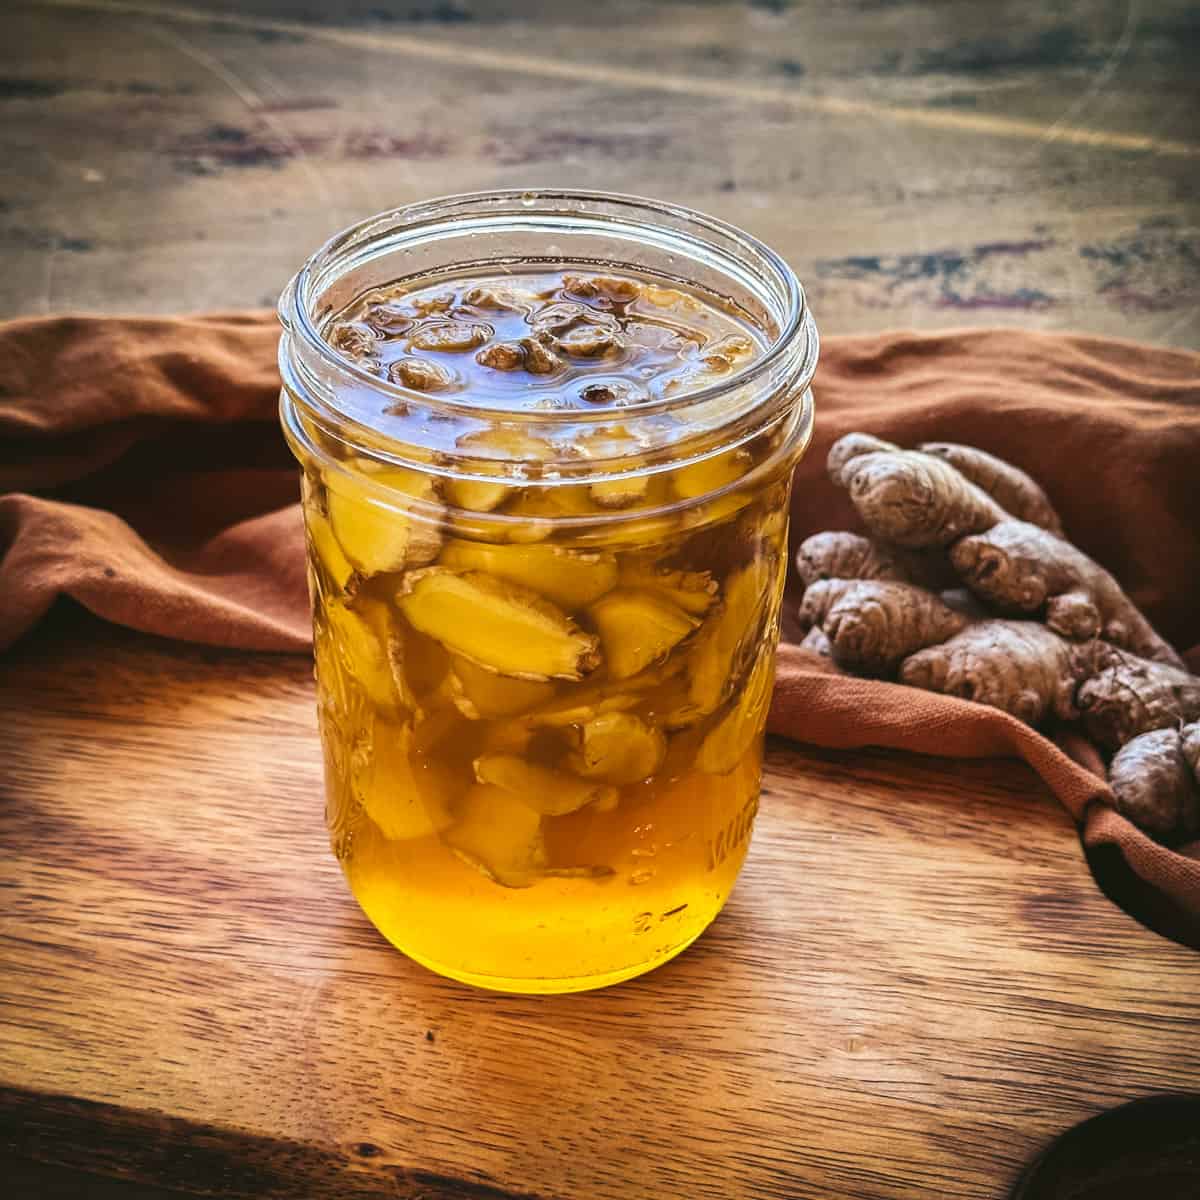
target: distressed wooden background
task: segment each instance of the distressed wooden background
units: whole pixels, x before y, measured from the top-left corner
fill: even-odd
[[[434,977],[390,950],[355,908],[324,845],[309,666],[301,660],[213,652],[136,637],[61,610],[0,665],[0,1176],[13,1196],[160,1200],[187,1195],[485,1200],[837,1200],[1000,1200],[1030,1156],[1069,1124],[1146,1093],[1200,1090],[1200,969],[1196,955],[1145,930],[1096,890],[1069,819],[1024,765],[772,747],[754,851],[730,907],[693,950],[649,977],[606,992],[547,1000],[487,997]],[[502,186],[588,185],[675,198],[738,222],[781,249],[805,279],[824,333],[998,323],[1121,334],[1182,347],[1200,347],[1200,9],[1182,0],[715,2],[399,0],[0,0],[0,316],[68,310],[157,312],[268,305],[302,258],[332,231],[374,211],[438,193]]]
[[[871,0],[678,3],[481,0],[6,0],[0,57],[0,315],[69,309],[159,311],[270,304],[294,267],[331,232],[372,212],[434,194],[498,186],[579,185],[652,194],[689,203],[740,223],[782,250],[806,282],[824,333],[994,323],[1123,334],[1180,347],[1200,347],[1200,8],[1188,0],[940,0]]]

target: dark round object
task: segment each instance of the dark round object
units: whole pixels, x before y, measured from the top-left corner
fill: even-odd
[[[1200,1095],[1179,1094],[1141,1099],[1092,1117],[1064,1132],[1026,1168],[1011,1195],[1011,1200],[1158,1200],[1196,1200],[1200,1195]]]

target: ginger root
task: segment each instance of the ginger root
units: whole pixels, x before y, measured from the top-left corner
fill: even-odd
[[[826,531],[811,536],[801,543],[795,559],[798,574],[805,585],[824,579],[874,579],[913,583],[935,590],[953,580],[953,573],[943,555],[935,555],[882,546],[859,534],[843,531]]]
[[[992,615],[985,605],[971,592],[967,588],[956,587],[940,591],[940,597],[947,606],[962,614],[972,620],[982,620],[989,619]]]
[[[1066,721],[1077,717],[1074,699],[1079,665],[1070,643],[1037,622],[992,619],[976,622],[941,644],[925,648],[905,659],[898,674],[901,683],[999,708],[1034,726],[1053,714]]]
[[[827,531],[810,536],[799,547],[795,560],[798,573],[805,586],[824,579],[873,579],[912,582],[911,578],[894,554],[863,536],[851,532]]]
[[[1110,783],[1120,812],[1157,839],[1168,844],[1187,841],[1200,834],[1200,724],[1191,724],[1183,729],[1163,728],[1140,734],[1122,747],[1113,758],[1110,767]]]
[[[1173,648],[1157,633],[1110,573],[1062,537],[1061,523],[1045,492],[1023,471],[979,449],[954,443],[931,442],[911,451],[858,431],[840,438],[829,451],[827,467],[831,480],[848,491],[869,536],[833,531],[806,538],[797,553],[796,570],[807,587],[800,611],[805,647],[860,675],[897,672],[902,683],[997,707],[1034,726],[1054,720],[1079,721],[1093,742],[1114,754],[1110,778],[1119,809],[1153,836],[1170,843],[1200,835],[1200,678],[1189,674]],[[938,574],[948,563],[958,578]]]
[[[1012,517],[1037,525],[1061,536],[1063,531],[1058,515],[1043,489],[1024,471],[1005,461],[978,448],[956,443],[937,442],[921,444],[918,448],[921,452],[935,455],[947,461],[969,480],[987,493]]]
[[[887,674],[913,652],[947,639],[965,628],[968,618],[944,605],[936,595],[915,585],[889,580],[820,580],[807,587],[800,611],[801,624],[820,627],[830,643],[834,662],[861,673]]]
[[[1179,657],[1133,604],[1110,573],[1070,543],[1037,526],[1009,518],[984,531],[961,538],[950,550],[951,563],[970,589],[1001,611],[1044,615],[1046,625],[1069,638],[1083,640],[1098,636],[1147,658],[1182,667]]]
[[[1200,720],[1200,678],[1168,664],[1137,657],[1131,654],[1110,651],[1097,670],[1081,683],[1076,698],[1086,733],[1097,744],[1109,750],[1115,750],[1148,731]]]
[[[809,651],[823,658],[832,659],[833,655],[833,646],[819,625],[813,625],[799,644],[801,648]]]
[[[843,471],[851,460],[871,453],[901,451],[900,446],[863,432],[851,432],[838,439],[831,447],[827,455],[826,463],[828,476],[837,486],[848,487],[847,483],[843,477]]]
[[[915,549],[948,546],[966,534],[982,532],[1010,516],[995,500],[942,458],[932,454],[906,450],[861,434],[848,434],[832,446],[827,462],[831,478],[846,489],[871,536],[884,542]]]

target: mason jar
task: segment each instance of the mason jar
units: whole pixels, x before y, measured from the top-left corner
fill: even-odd
[[[785,571],[791,474],[810,437],[818,334],[796,277],[776,253],[735,227],[675,205],[612,194],[550,191],[476,194],[433,200],[382,214],[338,234],[307,261],[280,298],[283,428],[301,467],[330,841],[361,909],[396,947],[430,969],[473,985],[513,992],[563,992],[608,985],[642,973],[683,951],[723,908],[747,852],[757,807]]]

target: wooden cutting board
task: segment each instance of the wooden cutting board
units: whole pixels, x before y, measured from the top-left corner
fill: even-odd
[[[3,885],[0,1059],[0,1168],[15,1196],[293,1196],[575,1200],[764,1197],[1003,1197],[1023,1162],[1062,1128],[1127,1098],[1200,1088],[1200,958],[1138,926],[1095,889],[1069,820],[1027,769],[1013,762],[948,762],[884,753],[829,753],[781,743],[772,748],[760,823],[745,873],[725,913],[689,952],[653,974],[607,991],[551,999],[487,995],[435,977],[391,950],[358,912],[326,847],[309,665],[305,660],[178,647],[61,614],[0,662],[0,881]]]

